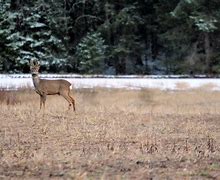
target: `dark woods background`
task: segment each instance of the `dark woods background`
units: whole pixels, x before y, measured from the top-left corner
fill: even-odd
[[[40,60],[42,66],[41,71],[47,72],[66,73],[99,74],[207,74],[214,75],[220,72],[220,0],[1,0],[0,5],[0,72],[5,73],[29,73],[28,63],[32,56]]]

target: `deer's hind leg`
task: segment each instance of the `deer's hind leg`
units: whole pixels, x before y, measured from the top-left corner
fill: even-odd
[[[72,97],[70,92],[72,91],[69,91],[68,96],[70,97],[72,105],[73,105],[73,111],[75,111],[75,101],[73,97]]]
[[[43,100],[42,95],[40,95],[40,110],[42,108]]]
[[[72,99],[69,97],[68,92],[63,92],[59,94],[62,96],[68,101],[69,105],[68,109],[70,109],[70,108],[72,104]]]

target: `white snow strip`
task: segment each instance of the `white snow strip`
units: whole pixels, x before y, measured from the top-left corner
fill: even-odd
[[[177,78],[179,77],[172,78],[156,77],[158,76],[152,77],[135,76],[115,77],[110,77],[108,76],[105,78],[101,76],[91,77],[87,76],[73,75],[58,75],[52,74],[54,75],[41,75],[42,78],[49,79],[60,79],[60,78],[68,80],[73,86],[73,88],[94,88],[98,87],[105,88],[117,88],[136,89],[151,88],[155,89],[168,90],[185,90],[198,88],[202,88],[207,90],[211,90],[220,91],[220,79],[202,78],[195,78],[197,79],[189,78]],[[0,75],[0,89],[7,89],[14,90],[22,88],[33,88],[32,78],[30,74],[10,75],[3,74],[5,75]]]

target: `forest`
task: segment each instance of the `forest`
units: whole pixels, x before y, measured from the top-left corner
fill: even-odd
[[[41,64],[41,71],[45,73],[66,73],[89,74],[107,74],[111,75],[126,74],[136,74],[140,75],[147,74],[187,74],[194,75],[198,74],[215,75],[220,72],[220,0],[103,0],[0,0],[0,73],[29,73],[29,63],[30,59],[34,58],[39,60]]]

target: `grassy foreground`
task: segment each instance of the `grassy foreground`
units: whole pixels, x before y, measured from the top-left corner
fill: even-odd
[[[56,96],[48,96],[45,112],[39,110],[39,97],[33,90],[26,90],[15,92],[0,92],[0,178],[28,179],[145,179],[220,179],[220,92],[212,92],[204,90],[173,92],[165,92],[157,90],[142,90],[138,91],[97,89],[89,90],[84,89],[75,91],[77,113],[68,110],[68,105],[62,97]]]

